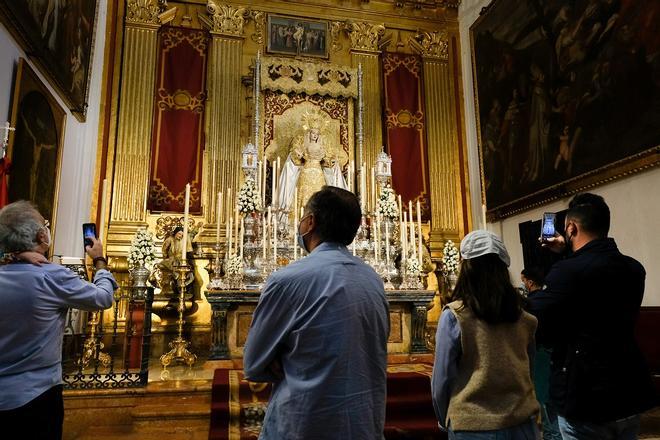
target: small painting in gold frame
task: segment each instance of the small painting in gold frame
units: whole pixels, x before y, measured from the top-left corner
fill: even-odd
[[[276,54],[322,58],[328,59],[328,23],[324,21],[312,20],[302,18],[290,17],[275,15],[269,15],[267,23],[268,40],[267,49],[269,53]]]

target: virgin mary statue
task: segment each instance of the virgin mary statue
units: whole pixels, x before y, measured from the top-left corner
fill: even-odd
[[[321,134],[320,123],[315,122],[303,125],[304,131],[302,137],[294,138],[293,144],[282,170],[279,182],[278,207],[288,213],[293,205],[295,191],[298,191],[298,199],[301,206],[305,205],[312,194],[320,190],[324,186],[333,186],[348,189],[347,185],[336,157],[332,156]]]

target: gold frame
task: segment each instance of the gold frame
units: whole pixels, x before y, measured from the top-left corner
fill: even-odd
[[[19,58],[16,75],[16,78],[12,95],[11,118],[11,126],[16,127],[19,107],[19,103],[26,92],[39,91],[46,99],[52,112],[55,123],[59,131],[57,140],[58,144],[53,204],[51,217],[46,219],[50,222],[51,236],[51,243],[54,243],[57,224],[57,212],[58,206],[61,175],[61,168],[66,126],[67,113],[59,104],[31,67],[24,58]],[[9,139],[9,144],[6,156],[12,159],[14,150],[15,132],[11,132]],[[33,88],[24,87],[24,80],[26,76],[33,84]],[[53,256],[54,246],[51,246],[49,250],[49,257]],[[11,188],[11,177],[8,181],[9,188]]]
[[[487,14],[500,0],[493,0],[487,6],[482,9],[478,18],[469,28],[470,36],[470,53],[471,53],[475,116],[477,135],[480,172],[481,196],[482,202],[487,208],[487,219],[492,222],[512,216],[533,208],[542,206],[548,203],[622,178],[660,165],[660,145],[648,149],[563,181],[509,202],[493,208],[488,208],[485,191],[485,181],[479,101],[475,46],[475,29],[485,18]]]

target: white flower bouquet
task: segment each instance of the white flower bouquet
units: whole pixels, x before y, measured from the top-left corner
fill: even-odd
[[[410,258],[406,260],[406,268],[407,274],[408,274],[412,276],[417,276],[421,274],[421,266],[418,258]]]
[[[381,191],[377,205],[377,211],[382,217],[387,218],[394,219],[398,217],[398,208],[394,191],[390,185],[386,185]]]
[[[226,272],[226,275],[238,275],[242,274],[243,268],[243,262],[240,256],[233,256],[228,259],[225,272]]]
[[[237,196],[237,204],[240,213],[246,215],[260,210],[261,208],[260,195],[253,177],[247,177],[240,190]]]
[[[130,268],[134,268],[143,266],[150,270],[153,268],[155,261],[155,243],[153,235],[146,228],[140,228],[136,233],[131,243],[128,258],[128,263]]]
[[[455,245],[452,240],[448,240],[445,244],[443,249],[442,266],[442,271],[444,276],[448,276],[451,274],[456,274],[458,270],[460,258],[458,249]]]

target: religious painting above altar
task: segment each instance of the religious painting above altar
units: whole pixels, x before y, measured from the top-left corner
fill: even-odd
[[[34,0],[30,1],[0,0],[0,18],[21,43],[25,51],[55,88],[77,119],[84,123],[86,114],[97,7],[97,0],[70,0],[66,2],[50,0]]]
[[[268,39],[267,52],[274,54],[279,54],[312,57],[328,58],[328,49],[327,45],[328,35],[328,23],[323,21],[312,20],[295,17],[288,17],[276,15],[268,15]]]
[[[494,219],[513,214],[528,207],[660,164],[660,38],[657,31],[660,26],[660,3],[640,0],[603,1],[581,1],[555,0],[540,6],[532,0],[495,0],[471,28],[484,191],[490,217]]]
[[[8,150],[8,155],[12,163],[9,175],[8,186],[9,201],[28,200],[35,204],[38,210],[50,223],[52,232],[55,229],[61,158],[66,114],[24,59],[20,58],[12,101],[11,126],[17,127]]]

